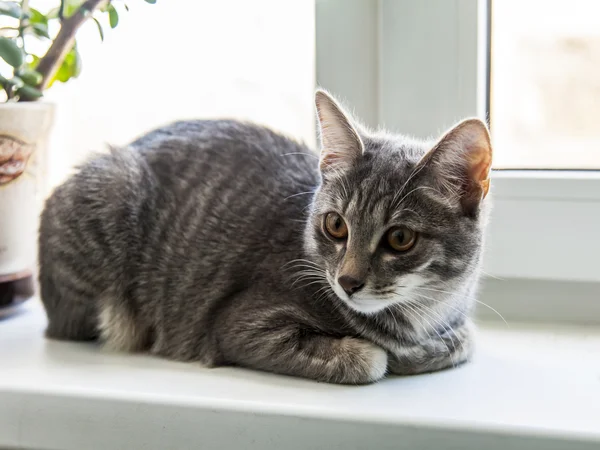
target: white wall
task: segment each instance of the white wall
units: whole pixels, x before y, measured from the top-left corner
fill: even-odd
[[[159,0],[156,5],[149,5],[141,0],[130,0],[130,13],[123,12],[118,28],[111,30],[106,23],[105,42],[101,43],[94,23],[87,24],[79,36],[80,51],[83,57],[83,71],[80,78],[65,85],[58,84],[48,92],[47,99],[58,104],[58,116],[49,156],[49,185],[54,185],[65,177],[68,169],[92,150],[103,150],[106,143],[123,144],[153,127],[175,120],[189,118],[236,117],[269,125],[294,137],[314,144],[314,117],[313,110],[314,72],[314,2],[310,0],[281,1],[277,0]],[[44,9],[44,5],[54,6],[54,0],[39,0],[32,3]]]

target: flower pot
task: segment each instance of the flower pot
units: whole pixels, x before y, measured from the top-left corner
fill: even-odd
[[[46,145],[54,114],[53,104],[41,102],[11,103],[0,104],[0,318],[5,316],[24,300],[32,296],[34,292],[33,274],[35,269],[37,232],[42,195],[42,182],[44,177]]]

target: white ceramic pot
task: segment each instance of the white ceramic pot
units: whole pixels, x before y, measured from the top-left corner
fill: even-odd
[[[9,304],[16,296],[30,294],[32,284],[30,280],[35,268],[37,233],[46,165],[45,160],[48,137],[54,117],[54,108],[52,104],[40,102],[10,103],[0,104],[0,308]]]

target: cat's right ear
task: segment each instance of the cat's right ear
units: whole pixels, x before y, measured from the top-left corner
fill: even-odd
[[[329,172],[344,171],[352,167],[363,154],[364,150],[364,146],[356,129],[353,125],[348,114],[346,114],[338,103],[326,92],[322,90],[317,90],[315,99],[319,126],[321,145],[320,170],[324,175]]]

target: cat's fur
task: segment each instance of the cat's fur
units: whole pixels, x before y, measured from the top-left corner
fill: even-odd
[[[317,104],[322,142],[321,157],[306,147],[263,127],[232,121],[183,121],[151,132],[126,147],[88,161],[48,199],[41,220],[39,246],[41,295],[49,319],[47,337],[76,340],[101,339],[108,347],[126,351],[144,351],[180,361],[197,361],[207,366],[236,365],[338,383],[367,383],[381,379],[386,373],[409,374],[442,369],[464,362],[472,353],[472,326],[469,318],[478,277],[491,151],[486,125],[475,119],[464,121],[433,144],[366,130],[353,122],[331,97],[319,90]],[[413,250],[394,255],[381,244],[383,234],[393,224],[406,225],[420,234]],[[331,211],[341,214],[349,226],[349,240],[342,242],[331,239],[323,229],[323,215]],[[366,287],[349,297],[337,281],[342,272],[363,278]]]

